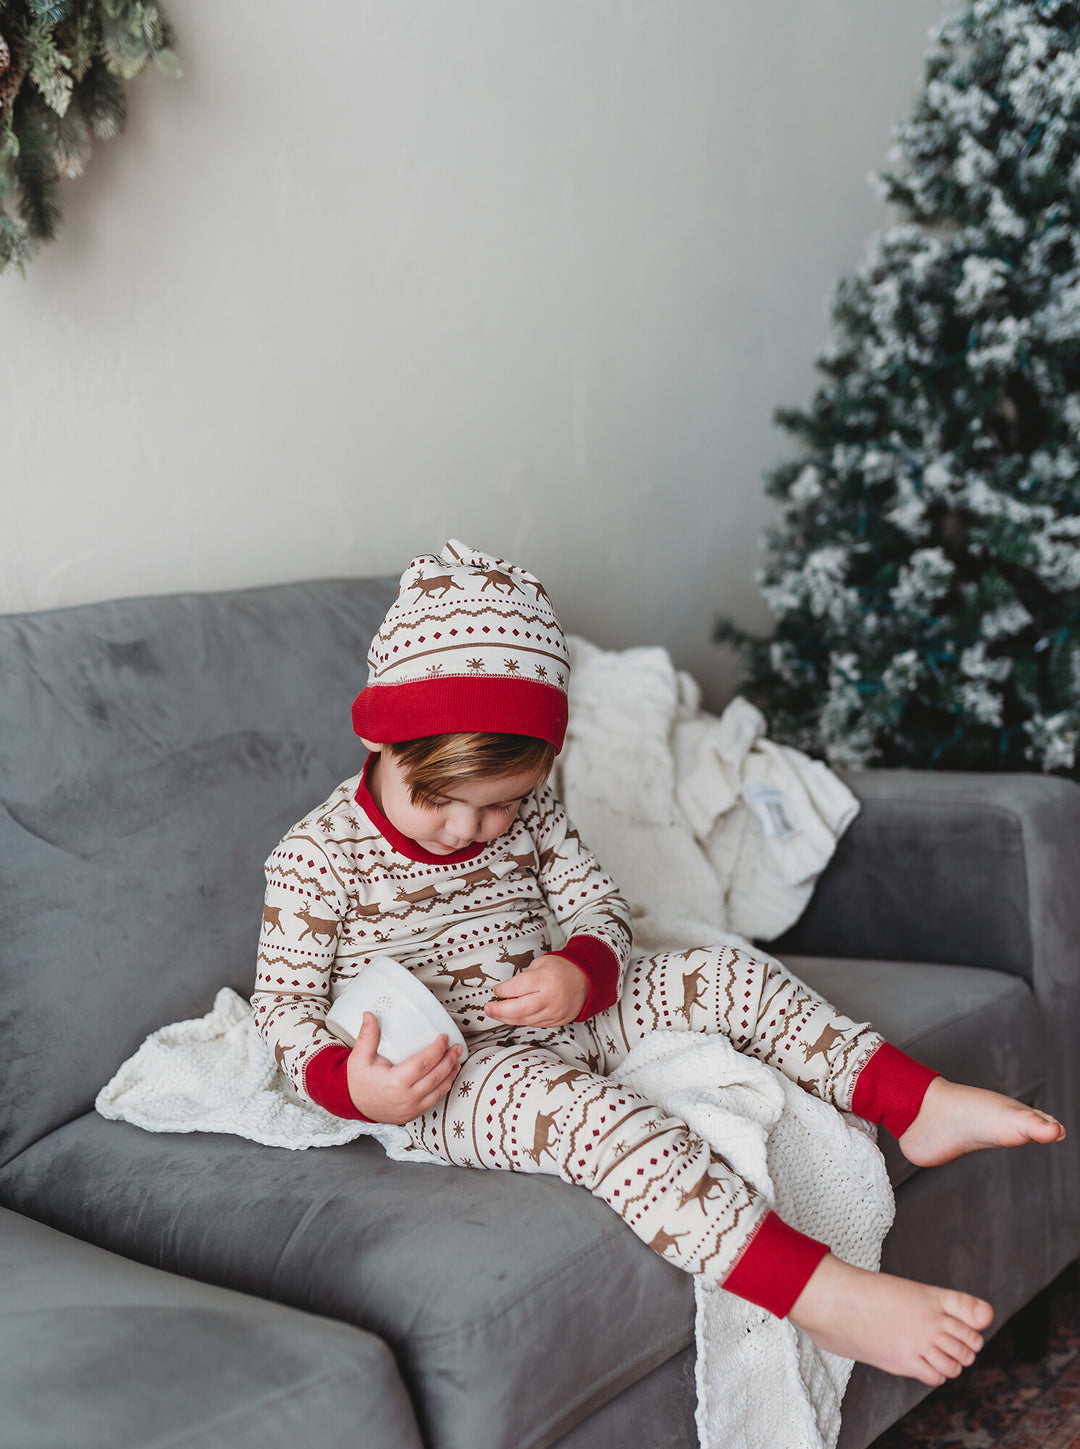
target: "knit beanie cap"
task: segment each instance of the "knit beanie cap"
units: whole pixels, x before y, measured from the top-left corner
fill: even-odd
[[[378,743],[394,743],[442,733],[479,732],[518,734],[543,739],[561,749],[566,728],[569,657],[563,633],[543,585],[528,570],[451,539],[440,553],[416,556],[401,577],[398,594],[370,645],[368,682],[351,707],[355,733]]]

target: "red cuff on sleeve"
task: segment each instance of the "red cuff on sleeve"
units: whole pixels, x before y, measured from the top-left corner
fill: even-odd
[[[570,960],[584,972],[589,982],[589,993],[583,1008],[575,1020],[583,1021],[614,1004],[617,999],[621,961],[613,948],[597,938],[586,935],[574,935],[556,954]]]
[[[885,1041],[874,1053],[858,1075],[852,1099],[852,1112],[884,1127],[896,1138],[900,1137],[915,1120],[930,1082],[940,1074],[916,1061]]]
[[[830,1250],[828,1246],[788,1226],[774,1211],[769,1211],[721,1285],[724,1289],[760,1306],[779,1317],[786,1317],[821,1260]]]
[[[355,1107],[348,1090],[347,1077],[347,1062],[350,1052],[347,1046],[330,1044],[323,1048],[309,1060],[304,1070],[304,1086],[310,1098],[318,1105],[337,1116],[353,1120],[372,1121]]]

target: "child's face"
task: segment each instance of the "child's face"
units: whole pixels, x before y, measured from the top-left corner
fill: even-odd
[[[489,842],[505,832],[516,817],[520,804],[538,782],[537,774],[532,772],[463,781],[430,804],[413,804],[402,766],[390,753],[380,750],[367,780],[376,804],[393,826],[431,854],[440,855],[450,854],[480,842]]]

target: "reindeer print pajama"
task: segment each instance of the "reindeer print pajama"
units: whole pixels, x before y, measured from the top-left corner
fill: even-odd
[[[468,1040],[469,1054],[446,1097],[408,1126],[416,1145],[457,1165],[557,1174],[605,1200],[648,1245],[689,1272],[701,1273],[777,1313],[786,1313],[827,1248],[787,1227],[758,1195],[680,1121],[607,1077],[641,1036],[655,1028],[716,1032],[838,1108],[857,1111],[896,1130],[913,1117],[931,1074],[888,1045],[864,1023],[851,1022],[772,961],[733,947],[634,957],[628,907],[546,786],[532,792],[503,836],[448,857],[432,855],[395,830],[376,807],[362,774],[346,781],[280,842],[266,863],[267,887],[253,1006],[258,1027],[296,1087],[332,1113],[358,1119],[346,1086],[347,1049],[324,1026],[333,997],[373,960],[386,955],[410,969],[441,1001]],[[507,1026],[484,1014],[494,986],[552,948],[579,964],[591,983],[580,1019],[559,1029]]]

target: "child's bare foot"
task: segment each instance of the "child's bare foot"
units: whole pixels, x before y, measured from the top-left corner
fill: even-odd
[[[1049,1115],[993,1091],[952,1083],[938,1076],[929,1085],[917,1117],[899,1139],[900,1148],[909,1161],[919,1166],[941,1165],[972,1151],[990,1147],[1018,1146],[1030,1142],[1049,1144],[1065,1138],[1065,1128]]]
[[[991,1305],[966,1293],[854,1268],[829,1254],[820,1262],[788,1316],[826,1351],[873,1365],[895,1375],[914,1378],[937,1387],[972,1363],[983,1342],[981,1331],[993,1322]]]

